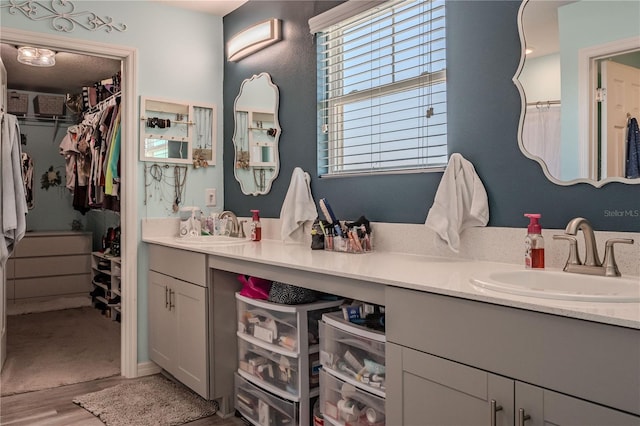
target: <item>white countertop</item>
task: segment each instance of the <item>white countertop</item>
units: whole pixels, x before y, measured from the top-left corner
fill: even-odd
[[[471,278],[484,276],[490,272],[522,270],[522,266],[504,263],[458,259],[386,252],[373,252],[362,254],[349,254],[311,250],[308,246],[299,244],[286,244],[280,241],[266,240],[226,246],[204,246],[179,242],[173,237],[144,237],[144,242],[193,251],[221,257],[263,264],[273,265],[292,269],[348,278],[479,301],[607,324],[640,329],[640,303],[609,303],[555,300],[515,295],[478,288],[471,284]]]

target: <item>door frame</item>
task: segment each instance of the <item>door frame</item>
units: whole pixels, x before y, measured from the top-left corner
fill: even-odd
[[[121,103],[122,107],[121,128],[122,139],[131,142],[122,144],[121,151],[121,223],[122,235],[121,239],[122,281],[121,354],[121,375],[128,378],[138,377],[137,350],[137,257],[138,244],[137,207],[137,154],[138,150],[137,123],[137,107],[136,103],[137,93],[138,64],[137,49],[132,47],[95,42],[48,34],[6,28],[2,28],[1,40],[3,43],[32,45],[38,47],[45,47],[55,50],[120,60],[122,64],[123,80]]]
[[[581,49],[578,50],[578,123],[590,123],[590,126],[578,126],[579,137],[578,142],[581,148],[579,154],[580,176],[595,180],[594,186],[599,187],[609,182],[623,182],[627,179],[614,177],[597,181],[597,135],[598,131],[597,122],[597,104],[594,93],[597,87],[597,70],[596,61],[604,56],[622,53],[640,48],[640,40],[636,36]]]

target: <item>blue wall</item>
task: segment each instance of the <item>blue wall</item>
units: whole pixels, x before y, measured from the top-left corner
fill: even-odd
[[[598,230],[640,231],[640,186],[612,183],[598,189],[586,184],[559,186],[548,181],[537,163],[526,158],[519,150],[517,137],[521,98],[512,80],[520,58],[520,43],[516,20],[521,1],[447,1],[448,131],[449,152],[459,152],[474,164],[487,190],[491,213],[490,226],[523,227],[527,223],[523,213],[540,211],[544,228],[563,228],[572,217],[581,216],[588,218]],[[283,41],[236,63],[225,63],[224,100],[224,163],[232,165],[233,104],[242,80],[260,72],[269,72],[280,91],[280,121],[282,132],[280,140],[281,169],[269,195],[255,197],[243,195],[230,167],[225,168],[225,207],[241,215],[248,215],[249,209],[259,208],[263,217],[278,217],[286,193],[293,168],[299,166],[312,175],[312,191],[316,200],[327,196],[339,218],[355,218],[364,213],[371,221],[423,223],[434,197],[442,173],[432,173],[319,179],[316,173],[316,95],[315,46],[308,30],[308,18],[340,3],[331,1],[296,2],[294,8],[291,1],[250,1],[223,19],[225,41],[252,23],[271,17],[283,19]]]

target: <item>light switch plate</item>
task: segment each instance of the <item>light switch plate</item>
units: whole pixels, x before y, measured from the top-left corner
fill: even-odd
[[[205,205],[208,207],[214,207],[217,205],[217,201],[216,190],[215,188],[207,188],[205,191]]]

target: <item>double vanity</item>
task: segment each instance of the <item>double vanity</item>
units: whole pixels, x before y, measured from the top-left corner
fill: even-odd
[[[468,424],[528,425],[558,424],[605,425],[640,425],[640,279],[634,275],[617,278],[580,276],[555,270],[527,271],[520,265],[380,251],[357,255],[311,250],[306,246],[265,239],[258,243],[244,241],[231,244],[211,240],[187,242],[168,236],[142,236],[149,245],[149,326],[151,359],[190,386],[208,399],[221,399],[221,413],[233,412],[233,375],[237,361],[234,293],[240,289],[237,274],[251,275],[386,306],[387,376],[386,425]],[[168,338],[154,318],[153,311],[170,307],[175,310],[177,326],[199,335],[186,342],[184,336],[170,345],[183,357],[172,365],[157,357],[156,340]],[[194,296],[168,283],[176,280],[199,288]],[[199,273],[196,279],[177,276],[187,269]],[[580,277],[595,285],[579,288]],[[520,294],[512,288],[526,289]]]

